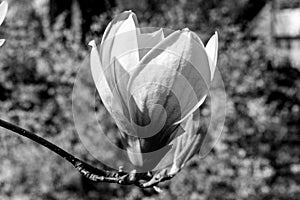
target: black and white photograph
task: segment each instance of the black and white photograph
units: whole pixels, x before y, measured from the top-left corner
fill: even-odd
[[[0,200],[300,200],[300,0],[85,0],[0,0]]]

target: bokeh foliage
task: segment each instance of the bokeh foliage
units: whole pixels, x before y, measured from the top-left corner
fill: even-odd
[[[6,44],[0,49],[0,116],[25,128],[36,132],[63,148],[81,158],[100,166],[81,144],[73,124],[71,99],[73,85],[79,65],[88,54],[87,41],[95,37],[99,41],[105,27],[114,13],[120,12],[124,9],[131,9],[136,12],[142,26],[161,26],[173,29],[181,29],[187,27],[199,34],[205,43],[216,29],[220,36],[220,47],[218,65],[224,80],[227,96],[227,116],[223,134],[213,151],[204,159],[193,159],[187,167],[169,183],[163,184],[164,192],[157,194],[152,189],[144,190],[130,186],[126,187],[113,184],[92,183],[82,177],[66,162],[37,144],[1,129],[0,139],[0,199],[50,199],[175,199],[281,199],[297,199],[300,195],[300,145],[300,117],[299,113],[300,105],[300,66],[291,66],[289,60],[279,54],[272,55],[263,39],[250,37],[246,26],[255,17],[246,14],[258,12],[262,6],[260,0],[214,0],[210,1],[198,0],[166,0],[118,1],[113,9],[93,17],[89,31],[82,31],[82,21],[79,7],[74,8],[70,26],[66,26],[66,15],[63,11],[52,24],[48,14],[50,7],[46,0],[37,5],[35,1],[25,0],[11,0],[8,15],[0,30],[1,38],[7,38]],[[116,133],[116,128],[100,104],[98,110],[111,133]]]

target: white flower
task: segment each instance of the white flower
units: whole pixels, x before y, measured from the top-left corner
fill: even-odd
[[[2,24],[6,16],[8,8],[8,6],[7,2],[3,1],[0,5],[0,25]],[[0,46],[2,46],[4,44],[5,40],[6,39],[0,39]]]
[[[197,142],[199,138],[199,123],[198,108],[204,101],[208,93],[209,87],[214,75],[217,59],[218,37],[217,32],[211,38],[205,48],[199,37],[193,32],[187,29],[179,30],[165,36],[163,29],[152,32],[143,32],[138,26],[136,15],[130,11],[125,11],[114,18],[107,27],[103,36],[99,52],[94,41],[89,42],[92,47],[91,54],[91,68],[94,81],[103,103],[115,121],[120,131],[121,137],[131,162],[139,170],[153,170],[172,147],[171,142],[177,137],[184,138],[185,144],[181,138],[181,143],[175,152],[172,173],[176,173],[192,155],[196,154],[201,142]]]

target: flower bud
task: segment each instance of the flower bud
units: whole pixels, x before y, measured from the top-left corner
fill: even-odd
[[[137,170],[152,170],[161,162],[164,157],[172,148],[172,143],[176,137],[185,138],[186,143],[177,146],[175,151],[172,172],[178,171],[199,148],[201,137],[199,133],[199,122],[198,109],[206,98],[215,71],[217,56],[218,38],[217,33],[210,39],[206,47],[195,33],[187,29],[179,30],[166,35],[162,29],[155,31],[143,32],[138,26],[136,15],[130,11],[125,11],[114,18],[105,30],[99,50],[97,48],[95,42],[91,42],[91,69],[94,81],[103,103],[119,128],[120,134],[129,159]]]

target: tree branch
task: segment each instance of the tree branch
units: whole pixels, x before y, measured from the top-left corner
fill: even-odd
[[[52,151],[69,162],[84,176],[90,180],[96,182],[101,182],[116,183],[124,185],[135,185],[142,188],[151,187],[158,188],[155,187],[158,183],[173,178],[166,175],[164,170],[158,174],[154,175],[150,172],[144,173],[138,173],[134,170],[128,173],[121,170],[118,171],[114,170],[109,171],[96,168],[72,155],[54,144],[43,138],[29,131],[1,119],[0,120],[0,126],[11,131],[27,138],[43,146]]]
[[[0,126],[13,132],[23,136],[30,139],[54,152],[58,155],[71,163],[79,172],[92,181],[101,182],[119,183],[120,181],[120,177],[122,177],[127,174],[123,172],[112,171],[108,171],[96,168],[81,160],[72,155],[54,144],[39,136],[29,131],[1,119],[0,120]]]

